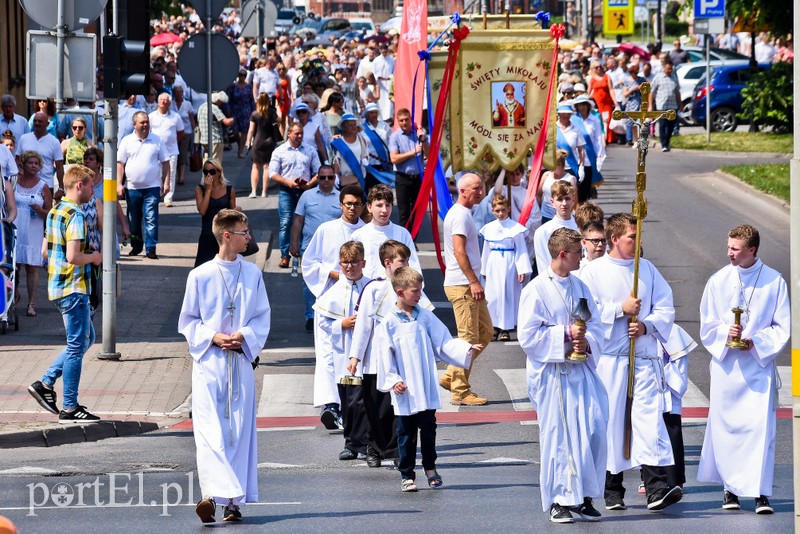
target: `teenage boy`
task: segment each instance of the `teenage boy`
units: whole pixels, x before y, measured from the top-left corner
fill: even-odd
[[[372,217],[372,221],[356,231],[352,234],[352,240],[364,243],[366,267],[363,275],[372,278],[376,278],[384,275],[384,268],[379,258],[379,248],[382,243],[390,239],[398,241],[406,245],[410,250],[409,266],[421,273],[422,271],[413,240],[407,230],[401,226],[395,224],[390,221],[394,196],[391,189],[387,185],[379,184],[370,189],[367,199],[367,209]]]
[[[96,422],[100,419],[77,402],[83,356],[94,341],[94,331],[90,315],[89,297],[90,265],[101,265],[102,257],[100,251],[92,251],[88,245],[86,222],[80,206],[90,200],[93,191],[91,183],[92,171],[83,165],[74,165],[65,173],[63,181],[66,192],[62,200],[51,209],[47,216],[45,234],[42,246],[42,255],[48,259],[48,297],[60,311],[65,327],[67,344],[41,379],[30,385],[28,391],[43,408],[59,416],[59,423],[87,422]],[[63,376],[63,410],[58,410],[56,393],[53,388],[56,381]]]
[[[368,442],[366,460],[369,467],[380,467],[382,459],[397,457],[397,445],[394,415],[389,394],[377,390],[377,358],[372,356],[372,342],[375,329],[392,309],[396,302],[396,297],[391,285],[391,277],[398,268],[407,267],[411,250],[404,244],[394,240],[388,240],[380,246],[380,259],[385,269],[385,276],[374,279],[366,285],[360,296],[353,335],[348,370],[352,375],[363,374],[363,398],[368,430]],[[434,307],[423,294],[420,306],[432,311]]]
[[[348,241],[354,231],[365,224],[360,218],[363,207],[363,191],[359,185],[344,186],[338,195],[343,216],[335,220],[322,223],[313,234],[302,257],[303,283],[317,299],[340,278],[339,253],[342,244]],[[338,390],[333,370],[333,362],[329,361],[330,352],[326,347],[327,337],[314,339],[316,359],[314,378],[314,406],[322,409],[321,420],[324,426],[331,431],[341,427]],[[306,333],[314,333],[314,319],[306,320]]]
[[[639,271],[639,299],[631,295],[636,243],[636,219],[629,214],[620,213],[610,216],[605,226],[610,248],[608,253],[587,265],[581,273],[581,279],[588,287],[595,300],[605,332],[603,352],[597,360],[597,372],[605,386],[609,397],[608,447],[605,498],[606,510],[625,510],[623,476],[625,470],[641,466],[647,497],[647,510],[658,511],[681,500],[683,495],[681,487],[669,484],[665,467],[675,465],[669,435],[662,415],[666,407],[660,343],[666,343],[673,326],[674,312],[671,288],[653,264],[646,259],[641,259]],[[631,416],[633,433],[629,458],[624,455],[625,410],[630,344],[635,339],[633,406]],[[637,317],[637,322],[631,322],[632,315]]]
[[[415,482],[416,450],[418,432],[420,437],[422,463],[429,486],[433,488],[442,487],[443,481],[436,469],[435,435],[436,431],[435,410],[441,407],[435,359],[442,360],[459,367],[468,368],[473,350],[480,350],[482,345],[471,345],[467,342],[451,336],[446,326],[430,311],[420,308],[423,280],[422,275],[409,267],[400,267],[392,275],[392,286],[397,298],[396,305],[378,327],[373,352],[379,356],[377,376],[379,390],[391,393],[392,403],[396,417],[401,488],[404,493],[418,491]]]
[[[556,229],[564,227],[579,231],[572,212],[576,201],[576,195],[575,190],[571,184],[562,180],[554,182],[551,188],[551,201],[555,209],[555,215],[552,219],[537,229],[534,234],[534,247],[535,259],[538,273],[546,273],[551,261],[548,246],[549,238]]]
[[[339,455],[340,460],[355,460],[359,453],[366,454],[367,446],[367,429],[362,397],[362,387],[340,384],[341,378],[351,375],[347,367],[354,326],[356,321],[356,306],[364,286],[369,282],[369,278],[363,276],[364,263],[364,246],[358,241],[348,241],[341,246],[339,255],[340,259],[341,275],[337,282],[316,301],[314,309],[319,318],[316,324],[315,337],[326,337],[328,341],[326,345],[331,354],[326,359],[332,363],[334,376],[337,383],[345,442],[344,448]]]
[[[748,224],[733,228],[728,234],[727,255],[730,263],[711,276],[706,285],[700,305],[700,335],[702,343],[711,355],[710,372],[710,405],[707,426],[698,469],[698,480],[723,484],[723,510],[740,509],[739,497],[755,497],[755,513],[760,514],[773,514],[768,498],[772,494],[776,439],[776,412],[777,380],[776,359],[788,341],[791,329],[790,304],[787,285],[780,273],[766,265],[757,257],[760,241],[758,230]],[[734,324],[732,306],[743,308],[740,324]],[[740,339],[742,344],[732,347],[727,344],[734,339]]]
[[[595,370],[597,359],[602,353],[603,331],[599,313],[585,284],[571,273],[577,268],[581,258],[581,235],[569,228],[557,228],[549,239],[548,246],[552,260],[550,266],[525,287],[521,295],[518,334],[520,345],[527,355],[527,375],[530,397],[538,414],[541,458],[540,488],[543,511],[549,510],[550,521],[556,523],[573,523],[572,510],[588,521],[598,521],[602,515],[593,507],[592,498],[602,498],[606,468],[606,426],[608,422],[608,401],[605,389]],[[592,316],[583,327],[575,324],[572,313],[581,298],[586,300]],[[587,355],[586,361],[575,361],[566,356],[574,352]]]

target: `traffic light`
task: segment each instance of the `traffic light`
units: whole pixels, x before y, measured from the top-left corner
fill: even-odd
[[[104,94],[105,98],[119,99],[131,94],[144,94],[149,90],[150,82],[149,45],[143,41],[127,40],[115,35],[103,36],[104,64]]]

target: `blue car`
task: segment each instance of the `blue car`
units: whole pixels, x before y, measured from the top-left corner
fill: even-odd
[[[737,64],[716,66],[711,68],[710,92],[711,96],[711,132],[733,132],[742,119],[737,116],[742,110],[743,97],[742,90],[747,87],[753,75],[749,65],[737,62]],[[693,97],[691,114],[693,119],[699,124],[706,125],[706,80],[704,75],[696,85]],[[757,68],[761,71],[769,68],[770,64],[759,64]]]

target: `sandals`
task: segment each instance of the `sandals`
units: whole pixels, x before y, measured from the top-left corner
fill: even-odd
[[[438,488],[443,485],[443,481],[441,477],[435,469],[430,471],[426,471],[425,473],[427,477],[428,483],[431,488]]]
[[[29,304],[27,308],[26,315],[26,316],[31,317],[36,317],[37,315],[35,308],[33,304]]]
[[[508,331],[506,330],[501,330],[497,338],[498,341],[510,341],[510,335]]]
[[[403,479],[401,486],[401,492],[417,492],[418,490],[417,486],[415,485],[415,481],[411,479]]]

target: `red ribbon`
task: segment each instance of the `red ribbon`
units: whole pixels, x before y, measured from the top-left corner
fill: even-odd
[[[546,144],[550,113],[552,105],[553,89],[556,79],[558,51],[558,41],[565,33],[565,27],[560,24],[556,24],[550,27],[550,31],[555,40],[546,104],[543,119],[543,127],[539,134],[529,175],[531,178],[519,219],[520,224],[525,225],[529,217],[538,192],[541,176],[541,171]]]
[[[435,191],[434,178],[436,165],[426,165],[420,191],[408,222],[406,226],[409,230],[412,238],[416,238],[427,211],[428,205],[431,204],[431,217],[432,231],[437,257],[441,270],[445,272],[445,266],[440,245],[438,223],[438,209]],[[470,30],[466,27],[457,27],[453,33],[453,38],[448,51],[448,57],[443,75],[441,91],[436,107],[433,131],[431,135],[430,151],[435,154],[439,153],[443,134],[444,118],[450,95],[461,41],[467,37]]]

